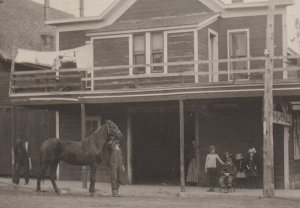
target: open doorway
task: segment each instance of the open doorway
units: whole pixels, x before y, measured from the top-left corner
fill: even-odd
[[[178,114],[175,112],[153,112],[149,113],[136,113],[133,115],[132,126],[133,150],[133,180],[135,184],[175,184],[179,182],[179,132]]]

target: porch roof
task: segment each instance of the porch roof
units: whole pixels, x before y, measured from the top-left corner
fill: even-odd
[[[91,30],[86,33],[90,34],[96,33],[113,32],[119,31],[134,30],[152,28],[169,27],[178,26],[193,25],[197,25],[212,17],[216,15],[216,13],[212,12],[204,12],[200,13],[195,13],[186,15],[178,16],[173,16],[161,17],[146,19],[138,20],[134,20],[120,21],[113,24],[100,29]]]

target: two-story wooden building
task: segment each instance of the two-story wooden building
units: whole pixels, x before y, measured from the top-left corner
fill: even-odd
[[[206,185],[206,176],[204,172],[205,157],[210,145],[216,145],[220,155],[227,151],[246,154],[249,148],[255,147],[260,161],[260,178],[262,178],[263,128],[262,116],[264,85],[267,14],[267,2],[225,4],[218,0],[116,0],[101,16],[46,21],[47,24],[56,26],[57,51],[71,49],[89,44],[93,46],[93,66],[86,68],[28,71],[15,71],[12,75],[10,89],[10,97],[13,104],[34,107],[43,107],[56,110],[56,136],[68,139],[81,140],[81,125],[86,125],[87,135],[99,125],[103,119],[110,118],[119,125],[125,136],[126,159],[129,181],[133,183],[179,183],[180,173],[180,158],[182,163],[184,155],[179,143],[184,141],[186,151],[194,138],[197,144],[197,160],[200,171],[200,184]],[[287,133],[281,125],[274,125],[274,146],[275,184],[276,188],[300,188],[300,145],[298,134],[300,116],[298,104],[300,92],[298,80],[290,76],[286,69],[287,42],[286,9],[293,1],[276,1],[275,30],[275,52],[276,58],[274,66],[274,98],[276,110],[282,111],[282,102],[289,105],[289,113],[293,114],[293,126]],[[80,168],[71,167],[66,164],[60,164],[60,179],[80,179],[81,172]],[[105,169],[101,169],[100,175],[106,175]],[[80,121],[85,118],[85,122]]]

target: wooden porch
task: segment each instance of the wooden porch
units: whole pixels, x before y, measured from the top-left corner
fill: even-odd
[[[53,69],[18,71],[12,67],[10,83],[10,95],[12,102],[27,104],[39,104],[47,101],[47,103],[73,103],[85,101],[86,103],[117,102],[133,102],[147,100],[151,101],[164,100],[193,99],[201,98],[242,97],[262,96],[264,87],[265,61],[265,57],[255,57],[251,58],[209,60],[164,63],[160,64],[99,67],[84,69],[79,69],[75,68],[54,70]],[[274,95],[299,95],[300,83],[300,66],[287,66],[286,60],[291,59],[298,59],[299,57],[287,57],[279,56],[274,58]],[[232,66],[239,63],[248,63],[249,68],[245,69],[232,69]]]

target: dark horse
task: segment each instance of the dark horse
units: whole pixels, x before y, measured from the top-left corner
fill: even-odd
[[[102,161],[102,155],[104,148],[110,141],[115,139],[120,140],[123,136],[117,125],[109,119],[106,123],[97,129],[95,131],[92,135],[86,138],[80,142],[68,141],[62,141],[57,138],[51,138],[43,142],[41,146],[40,155],[40,163],[41,167],[40,172],[38,176],[37,183],[37,191],[41,191],[41,180],[44,179],[46,171],[50,166],[50,179],[52,183],[54,189],[57,194],[61,193],[55,182],[57,166],[60,161],[63,161],[72,165],[85,166],[90,166],[90,185],[89,192],[94,195],[95,189],[96,175],[97,165]]]

